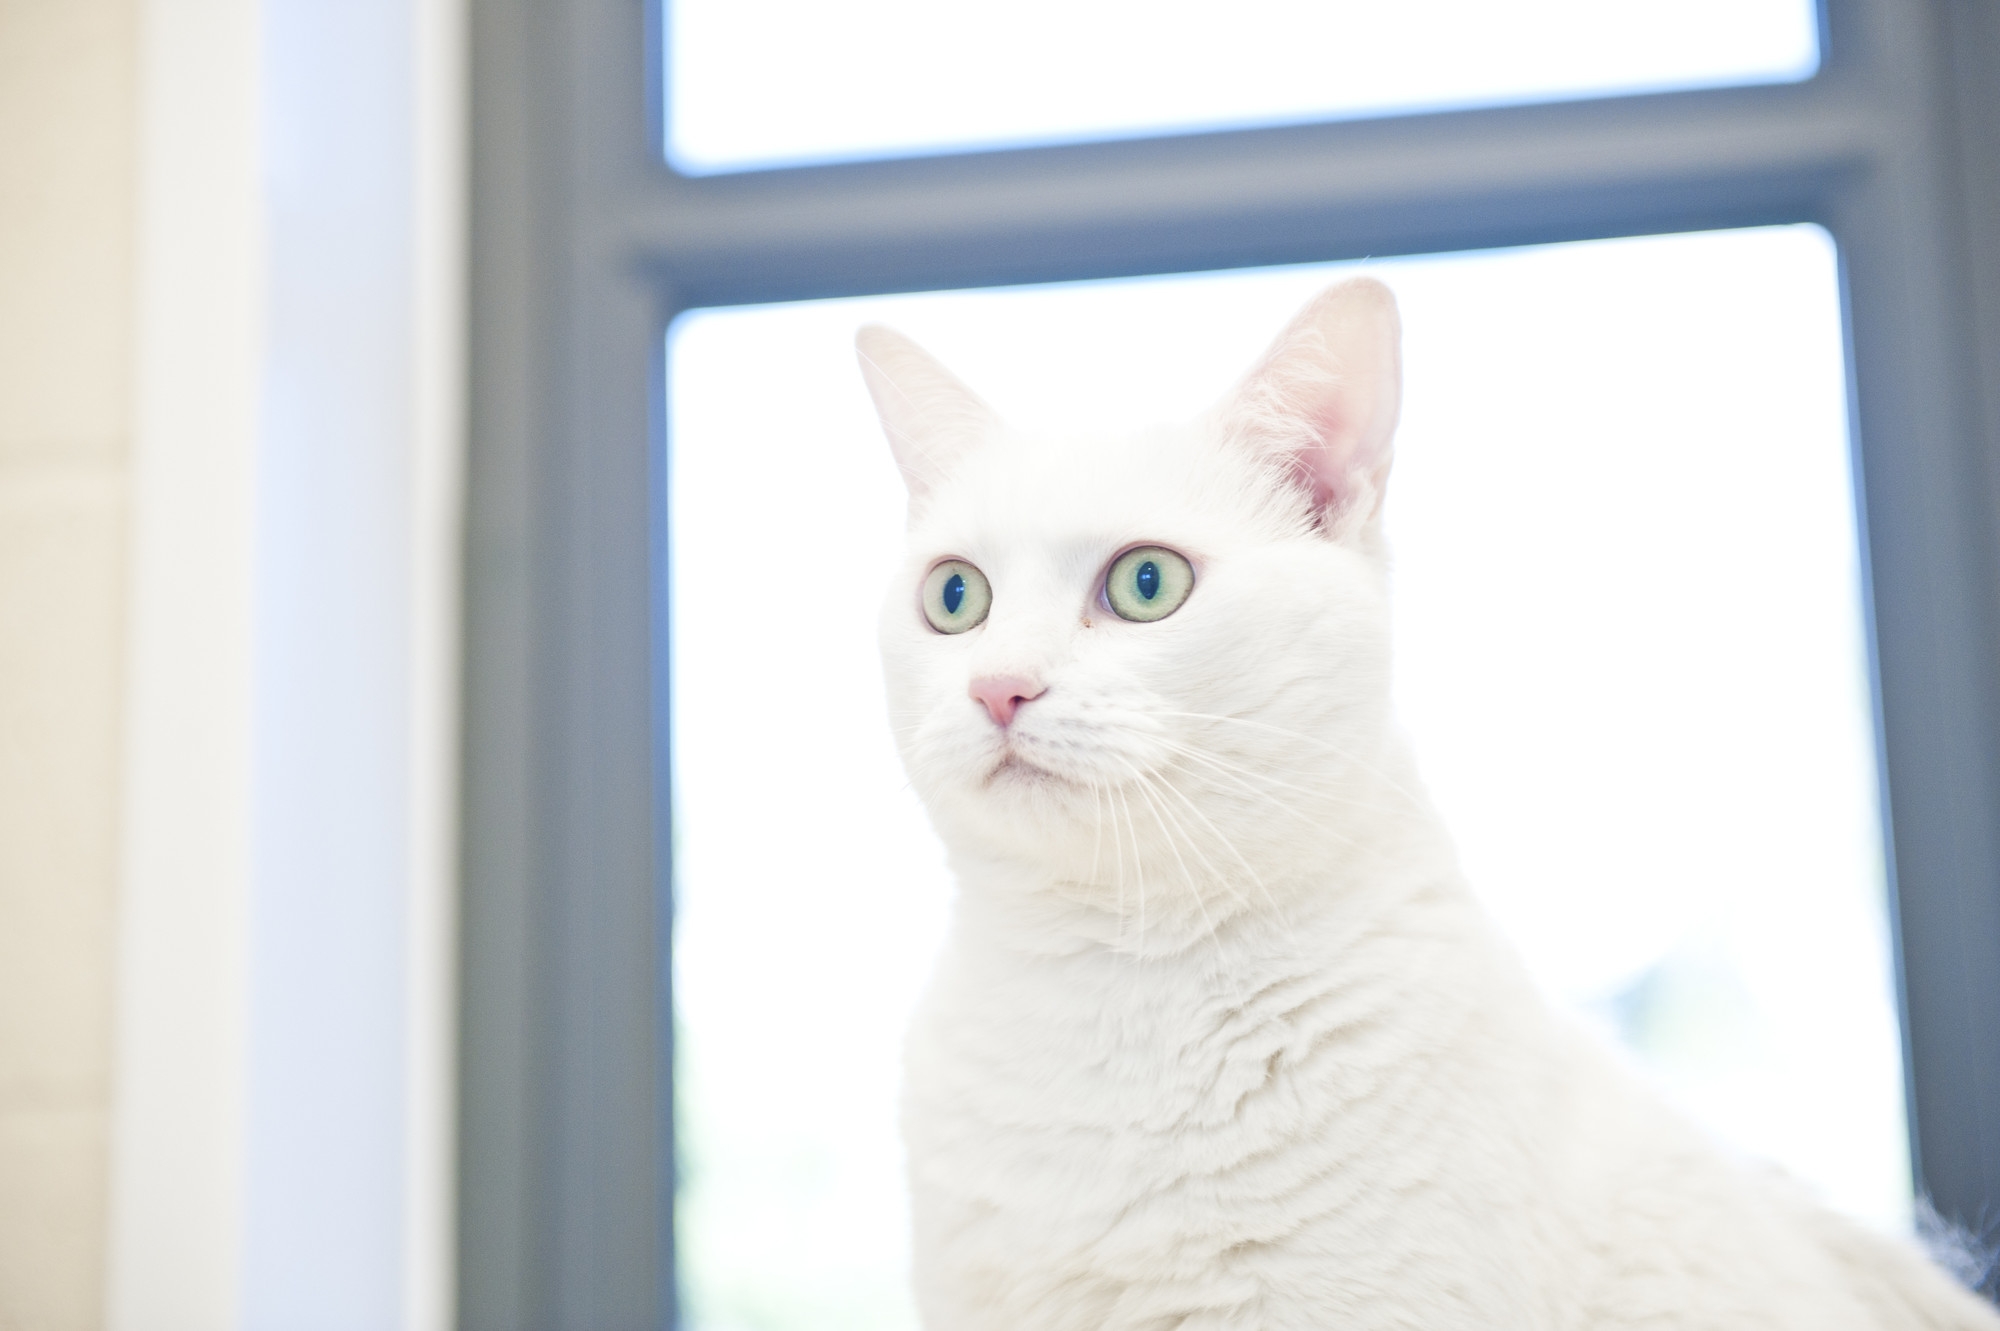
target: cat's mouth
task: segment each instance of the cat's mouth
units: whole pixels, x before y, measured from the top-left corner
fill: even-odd
[[[986,784],[991,785],[1016,782],[1035,784],[1057,782],[1063,780],[1057,774],[1034,763],[1009,746],[986,776]]]

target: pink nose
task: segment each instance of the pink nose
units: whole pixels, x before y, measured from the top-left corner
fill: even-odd
[[[1004,728],[1010,724],[1020,705],[1041,695],[1046,687],[1022,676],[992,676],[974,679],[969,688],[970,697],[984,705],[995,723]]]

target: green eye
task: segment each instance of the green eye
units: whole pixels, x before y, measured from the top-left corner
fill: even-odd
[[[927,621],[936,631],[946,634],[963,633],[984,621],[991,606],[991,589],[983,574],[971,564],[960,560],[947,560],[934,567],[926,577],[922,592],[922,608]]]
[[[1108,606],[1123,619],[1141,622],[1156,621],[1170,615],[1186,601],[1194,586],[1194,572],[1188,559],[1163,547],[1147,546],[1128,551],[1115,560],[1107,575],[1103,593]]]

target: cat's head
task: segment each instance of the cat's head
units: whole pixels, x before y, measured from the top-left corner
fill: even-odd
[[[872,326],[857,337],[864,373],[910,492],[907,559],[888,593],[880,630],[893,727],[912,782],[962,869],[977,862],[1121,913],[1191,911],[1211,919],[1298,872],[1347,838],[1341,801],[1354,799],[1387,716],[1388,630],[1379,517],[1400,400],[1399,326],[1393,295],[1377,281],[1357,278],[1327,290],[1303,310],[1221,406],[1191,425],[1114,437],[1067,438],[1013,431],[935,360],[899,334]]]

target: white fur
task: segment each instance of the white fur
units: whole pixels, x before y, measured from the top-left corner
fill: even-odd
[[[863,331],[863,364],[913,492],[908,562],[891,589],[880,626],[893,723],[911,777],[947,846],[960,887],[951,937],[908,1042],[906,1112],[919,1306],[931,1331],[1214,1328],[1995,1328],[2000,1319],[1906,1247],[1835,1219],[1778,1176],[1729,1160],[1631,1081],[1615,1060],[1549,1010],[1470,896],[1388,711],[1389,629],[1378,511],[1397,390],[1394,303],[1376,283],[1338,287],[1306,310],[1231,402],[1194,426],[1118,438],[1066,439],[1014,434],[920,350],[883,329]],[[1197,588],[1177,614],[1150,624],[1120,621],[1097,598],[1106,565],[1134,543],[1171,545],[1195,563]],[[994,589],[987,623],[956,637],[930,631],[916,599],[925,570],[946,555],[976,563]],[[1046,685],[1004,732],[966,691],[975,676],[1023,676]]]

